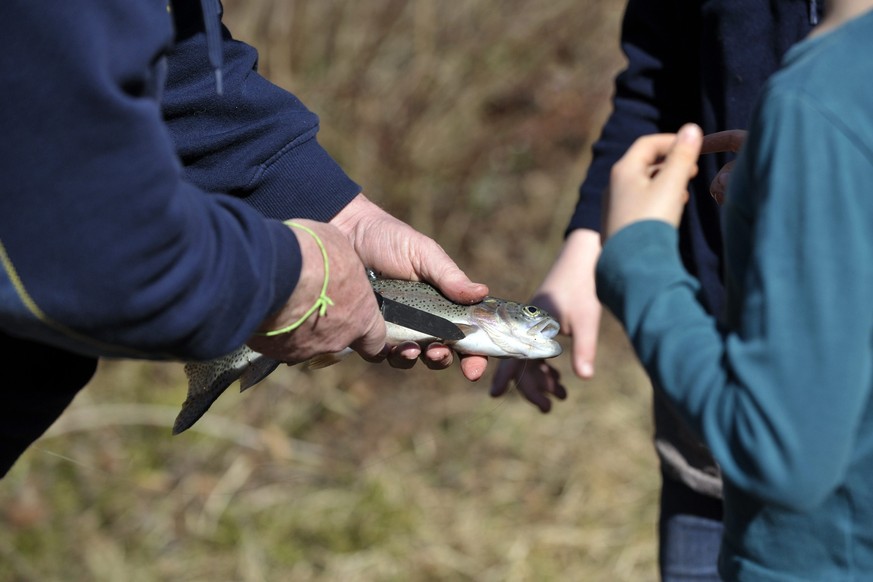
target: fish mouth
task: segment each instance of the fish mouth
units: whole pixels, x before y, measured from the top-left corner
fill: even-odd
[[[555,319],[548,319],[537,324],[530,329],[529,333],[533,334],[537,334],[549,339],[554,338],[560,331],[560,325]]]
[[[548,319],[541,322],[530,328],[530,333],[540,335],[546,338],[552,339],[554,337],[561,331],[561,324],[553,319]]]

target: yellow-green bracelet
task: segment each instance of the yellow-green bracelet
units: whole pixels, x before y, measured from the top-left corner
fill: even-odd
[[[318,311],[320,316],[324,316],[328,306],[333,306],[334,302],[327,296],[326,292],[329,281],[329,262],[326,249],[320,237],[311,229],[301,224],[291,221],[287,221],[284,223],[291,227],[300,229],[306,232],[314,238],[322,254],[324,265],[324,280],[321,292],[314,305],[297,321],[283,328],[271,331],[257,333],[257,335],[266,336],[273,336],[293,331],[299,327],[314,313]]]

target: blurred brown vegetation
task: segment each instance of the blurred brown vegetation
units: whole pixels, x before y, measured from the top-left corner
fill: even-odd
[[[285,367],[244,396],[229,391],[191,432],[170,438],[170,427],[186,390],[180,364],[103,362],[97,376],[45,438],[32,448],[0,485],[0,581],[300,580],[423,581],[655,580],[656,465],[650,444],[650,394],[617,326],[606,319],[595,381],[584,383],[573,377],[566,355],[557,361],[571,395],[545,416],[514,394],[496,401],[486,396],[490,374],[480,384],[468,384],[456,369],[436,373],[420,368],[403,372],[354,360],[314,373]],[[608,110],[613,76],[622,65],[617,42],[622,0],[473,0],[439,3],[434,0],[225,0],[226,21],[236,36],[260,48],[262,73],[292,91],[322,117],[321,141],[376,202],[438,240],[474,279],[488,283],[495,295],[523,299],[533,292],[557,253],[595,137]]]

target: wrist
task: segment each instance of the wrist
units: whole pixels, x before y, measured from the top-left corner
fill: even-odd
[[[300,278],[297,286],[284,307],[279,313],[264,322],[255,335],[271,336],[292,332],[314,316],[319,317],[325,314],[327,307],[333,305],[333,301],[327,295],[330,273],[330,263],[325,244],[314,229],[303,223],[308,221],[286,221],[285,223],[297,237],[303,259]]]
[[[358,235],[358,231],[363,219],[368,215],[372,213],[374,209],[380,210],[377,206],[366,198],[362,192],[354,198],[330,220],[330,224],[338,229],[349,241],[353,242]]]

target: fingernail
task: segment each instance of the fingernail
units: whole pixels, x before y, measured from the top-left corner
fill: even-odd
[[[698,139],[702,136],[702,130],[698,125],[689,123],[691,124],[686,124],[681,128],[678,137],[680,141],[687,142],[692,142]]]

